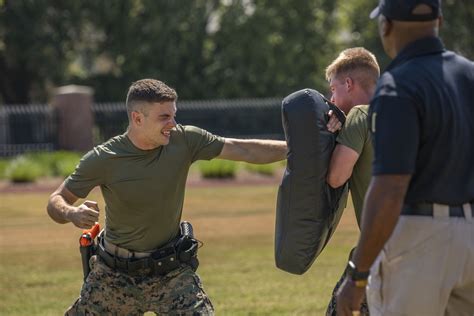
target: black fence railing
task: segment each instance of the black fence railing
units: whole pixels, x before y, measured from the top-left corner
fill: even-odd
[[[177,122],[184,125],[194,125],[205,129],[212,133],[226,137],[284,139],[280,109],[281,99],[275,98],[260,99],[215,100],[205,101],[178,101]],[[58,149],[57,132],[57,116],[51,106],[44,104],[36,105],[8,105],[0,106],[0,157],[12,156],[31,151],[50,151]],[[94,126],[93,130],[94,144],[99,144],[114,136],[125,132],[128,124],[128,119],[124,103],[95,103],[93,107]]]
[[[45,104],[38,104],[36,105],[24,105],[4,106],[0,107],[0,156],[13,156],[26,151],[50,151],[55,149],[57,143],[56,128],[56,115],[54,110],[49,106]]]

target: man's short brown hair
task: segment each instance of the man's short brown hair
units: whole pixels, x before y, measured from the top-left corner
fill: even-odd
[[[144,111],[143,107],[139,109],[139,104],[143,104],[145,102],[153,103],[156,102],[160,103],[170,101],[176,101],[178,97],[176,91],[161,81],[154,79],[143,79],[132,83],[128,91],[127,96],[126,102],[127,112],[130,119],[132,113],[130,112],[139,110]]]
[[[380,69],[376,57],[371,52],[364,48],[360,47],[345,49],[339,55],[326,69],[326,78],[329,82],[333,78],[339,78],[342,76],[348,76],[359,83],[362,88],[367,91],[371,88],[374,87],[380,74]]]

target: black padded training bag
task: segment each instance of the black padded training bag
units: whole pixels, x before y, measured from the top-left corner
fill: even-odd
[[[275,242],[275,258],[276,266],[285,271],[296,274],[302,274],[307,271],[328,242],[338,223],[346,204],[348,192],[348,187],[347,183],[340,188],[334,189],[327,184],[326,177],[330,159],[335,146],[337,134],[329,132],[326,127],[328,120],[328,113],[331,109],[341,122],[346,121],[343,113],[316,90],[304,89],[291,94],[282,101],[282,121],[288,148],[287,166],[278,193],[276,215]]]

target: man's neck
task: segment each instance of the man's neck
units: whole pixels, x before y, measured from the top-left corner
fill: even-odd
[[[126,135],[135,147],[142,150],[151,150],[157,148],[157,147],[150,144],[136,131],[132,128],[129,127],[125,133]]]
[[[357,94],[353,96],[352,100],[353,102],[353,106],[370,104],[369,103],[375,91],[375,87],[371,92],[367,92],[361,89]]]

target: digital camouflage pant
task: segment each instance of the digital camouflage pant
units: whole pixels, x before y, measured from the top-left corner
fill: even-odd
[[[97,256],[92,256],[91,261],[91,271],[86,281],[83,285],[80,296],[72,306],[64,314],[68,316],[85,315],[142,315],[146,312],[154,312],[160,315],[214,315],[214,310],[212,304],[204,291],[198,275],[188,266],[183,266],[163,276],[130,276],[121,272],[117,272],[110,268]]]

